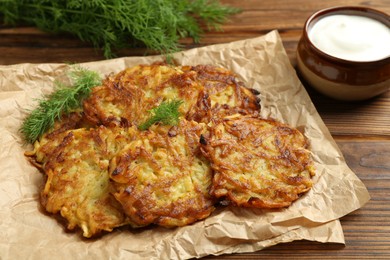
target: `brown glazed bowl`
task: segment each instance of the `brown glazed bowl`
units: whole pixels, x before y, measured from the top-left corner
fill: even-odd
[[[318,11],[308,18],[305,24],[302,36],[298,44],[297,53],[297,64],[299,72],[304,79],[314,88],[324,95],[337,99],[350,101],[357,100],[362,100],[371,98],[387,91],[390,89],[390,56],[374,61],[353,61],[341,59],[327,54],[315,47],[309,38],[308,33],[314,24],[320,19],[327,16],[337,14],[363,16],[378,20],[390,28],[390,19],[388,15],[376,10],[364,7],[358,7],[345,6],[341,7],[335,7]]]

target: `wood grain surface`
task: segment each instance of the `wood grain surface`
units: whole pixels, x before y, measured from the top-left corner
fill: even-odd
[[[359,102],[343,102],[330,99],[319,94],[303,81],[318,111],[340,148],[349,166],[366,185],[372,198],[364,207],[342,218],[341,221],[345,235],[346,245],[317,243],[306,241],[297,241],[285,244],[280,244],[264,250],[247,254],[235,254],[216,257],[206,257],[206,259],[332,259],[390,259],[390,91],[370,100]],[[304,0],[222,0],[223,3],[241,8],[242,12],[234,16],[222,27],[223,31],[206,33],[199,44],[194,44],[189,38],[181,41],[187,49],[211,44],[222,43],[261,36],[273,30],[278,30],[292,65],[296,65],[295,51],[306,19],[314,12],[327,7],[347,5],[372,7],[390,15],[390,0],[326,0],[322,1]],[[95,50],[92,46],[69,35],[50,35],[30,27],[21,27],[15,28],[0,24],[0,65],[25,63],[68,62],[84,62],[104,59],[101,51]],[[128,49],[119,51],[119,56],[144,55],[145,49]]]

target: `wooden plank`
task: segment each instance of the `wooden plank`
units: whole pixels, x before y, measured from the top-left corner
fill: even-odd
[[[389,91],[379,96],[366,101],[356,102],[349,102],[334,100],[318,93],[306,84],[305,84],[314,104],[325,123],[333,135],[369,135],[390,136],[390,93]]]

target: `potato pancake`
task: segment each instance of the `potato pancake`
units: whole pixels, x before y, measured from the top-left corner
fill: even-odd
[[[183,119],[178,126],[154,126],[149,130],[140,132],[135,140],[131,142],[111,160],[110,171],[110,176],[114,183],[115,191],[114,196],[122,205],[125,212],[131,221],[141,226],[155,224],[166,227],[183,226],[205,218],[214,210],[214,200],[209,194],[212,176],[212,171],[207,160],[204,159],[199,150],[199,137],[205,130],[205,125],[187,121]]]
[[[198,122],[208,122],[213,115],[228,107],[234,108],[239,112],[259,112],[259,102],[256,93],[244,87],[233,73],[225,69],[211,66],[173,66],[157,64],[152,65],[139,65],[125,70],[113,76],[107,78],[102,86],[95,87],[90,96],[84,103],[84,111],[86,119],[94,125],[117,126],[137,126],[147,119],[148,111],[159,105],[164,101],[178,99],[184,101],[179,111],[189,120],[194,120]]]
[[[308,143],[304,136],[296,129],[275,121],[262,119],[255,116],[244,116],[238,114],[221,119],[212,126],[208,135],[202,137],[201,141],[202,145],[201,149],[206,158],[210,160],[211,166],[215,172],[211,194],[219,198],[225,199],[235,205],[240,206],[262,208],[274,208],[287,207],[303,193],[309,190],[312,186],[311,178],[314,174],[314,168],[310,157],[310,153],[307,149]]]
[[[47,138],[43,137],[40,143],[36,145],[34,153],[29,156],[35,156],[36,162],[40,164],[40,168],[46,173],[46,183],[41,193],[41,203],[48,213],[60,213],[68,222],[67,228],[71,230],[80,227],[85,237],[90,237],[104,231],[112,231],[112,229],[129,223],[120,205],[111,194],[108,171],[109,160],[118,149],[130,140],[129,133],[121,129],[108,129],[102,126],[95,129],[88,130],[83,128],[65,131],[53,131]]]
[[[214,117],[221,117],[225,115],[234,113],[249,114],[258,114],[260,110],[260,101],[257,95],[259,94],[256,90],[247,88],[244,85],[233,72],[224,68],[207,65],[200,65],[192,67],[183,67],[183,70],[188,70],[196,73],[196,80],[204,89],[199,95],[196,104],[193,109],[187,112],[186,117],[189,120],[193,120],[200,122],[208,123]]]

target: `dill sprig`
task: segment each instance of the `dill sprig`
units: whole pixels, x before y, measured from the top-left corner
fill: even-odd
[[[27,118],[23,122],[20,130],[23,136],[26,141],[32,143],[42,136],[45,132],[53,127],[56,120],[60,119],[62,115],[67,114],[81,107],[83,100],[89,96],[93,87],[101,84],[101,78],[96,72],[88,70],[78,66],[73,66],[71,70],[68,71],[68,76],[71,82],[70,86],[60,82],[55,82],[55,91],[49,95],[40,99],[37,108],[31,111]]]
[[[128,0],[90,0],[86,1],[76,0],[61,1],[43,0],[0,0],[0,12],[3,16],[5,23],[13,25],[20,24],[27,24],[35,26],[46,32],[55,33],[65,32],[75,35],[82,40],[92,43],[97,48],[102,48],[106,58],[112,57],[114,50],[125,47],[144,46],[151,50],[163,53],[170,53],[180,49],[179,38],[191,37],[197,43],[203,31],[201,24],[205,24],[208,29],[219,29],[221,24],[225,22],[228,16],[238,12],[238,9],[222,5],[216,0],[144,0],[140,1]]]
[[[141,130],[146,130],[154,124],[159,122],[165,125],[177,125],[179,121],[180,113],[178,109],[183,102],[182,100],[173,100],[171,101],[165,101],[163,102],[158,106],[150,110],[151,116],[149,119],[138,127]]]

